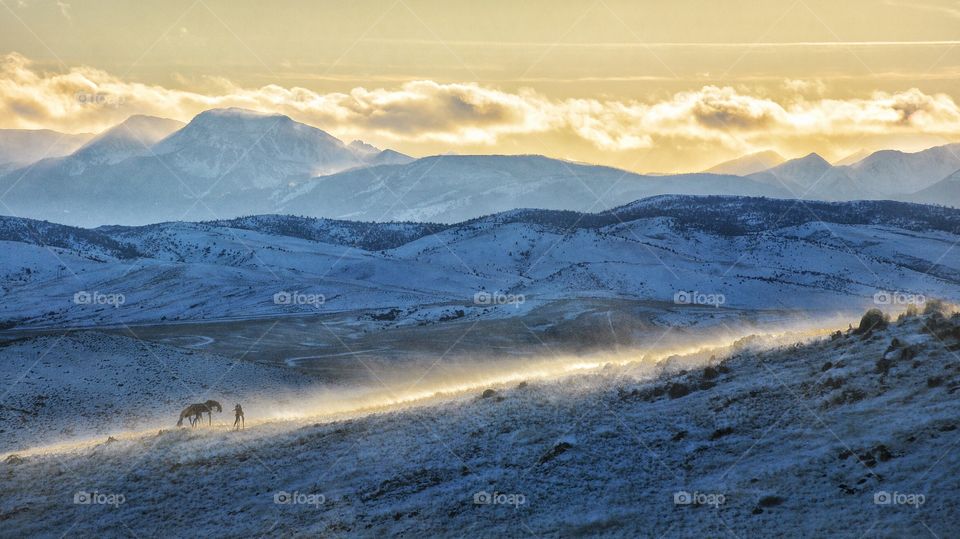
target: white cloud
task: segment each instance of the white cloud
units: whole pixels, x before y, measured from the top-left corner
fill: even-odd
[[[960,109],[950,96],[911,89],[896,93],[876,92],[858,99],[823,99],[820,83],[786,82],[784,94],[775,98],[729,87],[708,86],[674,94],[658,101],[581,99],[554,99],[530,89],[508,92],[474,83],[445,84],[431,81],[411,81],[392,88],[354,88],[348,92],[318,93],[304,88],[273,85],[246,89],[224,79],[208,79],[205,94],[122,80],[102,70],[79,66],[64,73],[42,73],[20,54],[0,56],[0,128],[50,128],[75,132],[101,130],[137,113],[171,117],[186,121],[204,109],[231,106],[280,112],[330,131],[341,138],[371,138],[390,141],[435,142],[454,148],[458,146],[495,145],[505,137],[553,135],[578,138],[584,143],[605,151],[624,151],[654,147],[667,140],[734,148],[768,147],[779,139],[820,138],[919,133],[949,136],[960,133]]]

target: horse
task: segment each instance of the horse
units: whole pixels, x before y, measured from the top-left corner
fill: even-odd
[[[204,403],[194,404],[189,405],[181,411],[177,426],[182,426],[184,418],[189,418],[191,425],[195,427],[202,419],[203,412],[208,414],[208,424],[212,425],[212,411],[214,408],[218,412],[222,412],[222,407],[219,402],[213,400],[209,400]]]
[[[208,425],[212,425],[212,410],[215,409],[218,413],[222,413],[222,407],[220,403],[214,400],[208,400],[201,405],[205,407],[205,410],[208,416]]]
[[[207,410],[204,404],[192,404],[189,405],[181,411],[177,425],[179,427],[183,425],[184,418],[189,418],[191,426],[195,427],[197,422],[202,417],[202,413]]]

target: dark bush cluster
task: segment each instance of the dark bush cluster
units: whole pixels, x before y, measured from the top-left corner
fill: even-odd
[[[878,309],[874,308],[867,311],[863,316],[858,327],[855,331],[856,334],[867,334],[875,330],[881,330],[886,328],[888,324],[888,320],[885,314]]]
[[[400,246],[425,236],[437,233],[447,229],[450,225],[431,223],[396,222],[382,223],[337,220],[296,216],[272,215],[243,217],[235,219],[205,222],[206,225],[242,229],[272,235],[292,237],[338,245],[348,246],[370,251],[386,250]]]

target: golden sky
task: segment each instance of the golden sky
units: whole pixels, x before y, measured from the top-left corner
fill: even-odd
[[[140,0],[0,0],[0,128],[52,128],[70,132],[99,131],[137,112],[186,120],[208,107],[237,106],[284,113],[347,140],[356,138],[418,156],[439,153],[535,153],[644,171],[695,171],[740,154],[772,149],[790,158],[816,151],[833,160],[862,149],[893,148],[915,150],[960,139],[960,0],[587,1],[582,2],[386,0],[382,1]]]

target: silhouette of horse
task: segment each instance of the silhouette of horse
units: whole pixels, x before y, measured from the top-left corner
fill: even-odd
[[[184,418],[190,418],[191,427],[202,421],[202,416],[205,412],[208,416],[208,424],[212,425],[212,411],[215,409],[218,413],[222,413],[222,407],[219,402],[213,400],[209,400],[204,403],[194,404],[189,405],[181,411],[177,426],[182,426]]]

